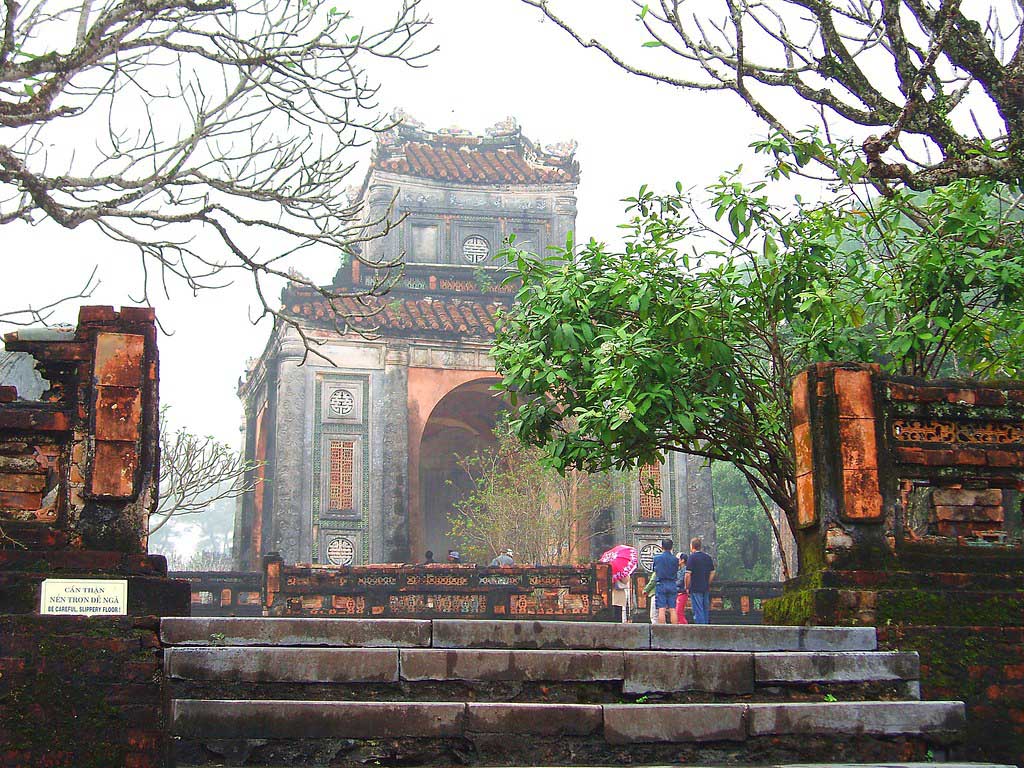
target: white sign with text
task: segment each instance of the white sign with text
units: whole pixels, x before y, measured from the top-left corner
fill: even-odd
[[[42,582],[40,609],[42,615],[127,615],[128,580],[102,579],[47,579]]]

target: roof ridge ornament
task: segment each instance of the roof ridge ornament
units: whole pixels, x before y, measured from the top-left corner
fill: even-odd
[[[504,120],[500,120],[492,126],[488,128],[486,132],[488,136],[495,137],[501,137],[515,135],[521,133],[521,127],[517,120],[514,116],[507,116]]]

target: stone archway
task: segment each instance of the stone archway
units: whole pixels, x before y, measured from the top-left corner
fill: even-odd
[[[494,445],[493,430],[504,401],[489,389],[498,379],[490,372],[448,371],[422,369],[417,377],[410,370],[409,479],[409,529],[412,560],[420,560],[428,548],[441,560],[450,546],[447,535],[449,514],[453,504],[468,486],[468,478],[458,466],[458,458]]]

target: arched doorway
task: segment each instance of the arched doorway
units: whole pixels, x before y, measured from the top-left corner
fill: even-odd
[[[433,551],[440,561],[454,544],[449,538],[449,517],[455,504],[470,487],[470,478],[459,464],[459,458],[495,447],[494,430],[499,412],[505,408],[504,401],[489,389],[497,379],[488,378],[475,380],[457,387],[444,396],[433,409],[424,427],[419,453],[419,503],[423,524],[423,548]]]

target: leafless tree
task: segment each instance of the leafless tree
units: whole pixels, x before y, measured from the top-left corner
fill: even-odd
[[[393,221],[367,221],[343,191],[354,162],[349,151],[393,124],[376,104],[378,88],[366,67],[386,67],[388,62],[420,66],[428,52],[416,39],[429,22],[419,8],[421,0],[385,0],[367,9],[382,21],[371,29],[327,0],[0,0],[0,223],[49,219],[71,230],[90,223],[112,239],[136,247],[141,258],[144,303],[155,286],[167,291],[168,281],[181,280],[193,291],[224,285],[238,275],[248,276],[265,315],[283,317],[270,290],[287,278],[320,292],[330,303],[342,298],[292,271],[296,254],[314,252],[363,260],[359,243],[386,234]],[[384,292],[394,278],[395,261],[377,264],[379,278],[364,290],[371,295]]]
[[[1021,0],[968,4],[953,0],[707,0],[703,2],[619,0],[623,15],[634,20],[633,35],[623,34],[624,23],[589,36],[593,20],[589,2],[572,4],[570,0],[521,0],[539,10],[583,47],[595,49],[628,73],[684,89],[734,92],[772,129],[793,140],[810,121],[825,123],[837,117],[868,130],[859,135],[871,177],[883,190],[893,182],[924,190],[968,176],[1018,183],[1024,175],[1024,47]],[[808,110],[784,92],[798,96]]]
[[[149,534],[159,531],[172,517],[201,513],[217,501],[236,498],[253,489],[253,485],[246,482],[246,473],[254,467],[235,450],[209,436],[200,436],[180,428],[172,432],[167,423],[167,409],[163,408],[160,415],[160,465],[159,502],[156,510],[150,518]]]
[[[611,475],[568,470],[563,475],[541,464],[542,453],[539,449],[525,446],[508,433],[503,424],[494,431],[498,439],[496,447],[460,458],[458,463],[471,482],[470,490],[454,505],[449,534],[460,543],[460,552],[464,557],[486,563],[507,548],[511,548],[517,561],[526,564],[575,564],[590,561],[592,540],[608,532],[603,523],[605,511],[618,500],[620,491]]]

